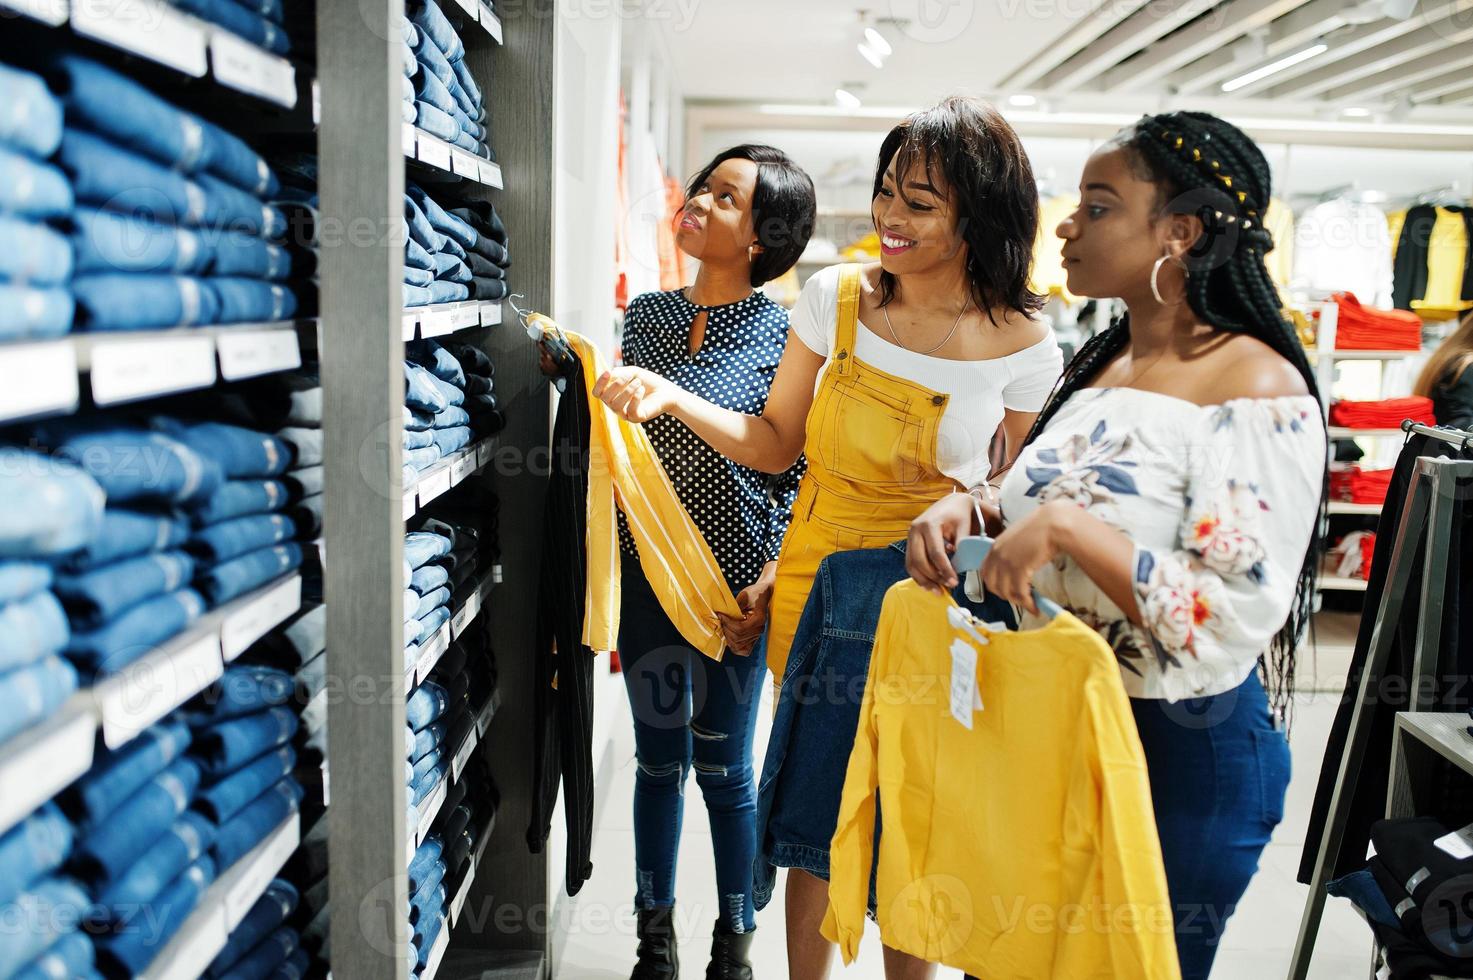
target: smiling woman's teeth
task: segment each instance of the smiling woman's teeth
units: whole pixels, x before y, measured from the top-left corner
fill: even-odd
[[[881,236],[881,240],[883,245],[888,248],[895,249],[908,248],[916,243],[912,240],[906,239],[894,236],[887,233]]]

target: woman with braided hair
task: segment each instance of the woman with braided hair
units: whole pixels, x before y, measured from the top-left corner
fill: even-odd
[[[1225,922],[1244,892],[1282,811],[1290,765],[1282,724],[1292,691],[1293,653],[1309,614],[1326,471],[1326,437],[1314,375],[1282,309],[1262,257],[1274,244],[1260,222],[1270,196],[1270,170],[1259,148],[1239,129],[1204,112],[1148,116],[1096,151],[1083,170],[1080,207],[1058,227],[1070,291],[1087,297],[1122,297],[1129,313],[1079,351],[1033,427],[995,505],[956,493],[943,498],[912,524],[907,566],[917,582],[945,590],[957,582],[947,557],[958,536],[977,533],[975,512],[996,540],[980,576],[988,589],[1037,616],[1030,586],[1096,628],[1115,649],[1144,750],[1184,979],[1207,977]]]

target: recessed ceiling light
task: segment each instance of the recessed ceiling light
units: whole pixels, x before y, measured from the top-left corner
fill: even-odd
[[[1296,53],[1244,74],[1231,79],[1221,84],[1221,91],[1230,93],[1324,53],[1329,49],[1326,43],[1317,43]]]
[[[1014,107],[1023,108],[1027,108],[1036,106],[1038,101],[1035,96],[1026,94],[1016,94],[1009,97],[1009,104]]]
[[[1372,110],[1368,108],[1356,106],[1354,107],[1347,107],[1342,110],[1342,114],[1347,117],[1354,118],[1369,118],[1372,114]]]
[[[837,88],[833,91],[836,104],[843,108],[854,109],[859,108],[862,104],[861,100],[856,95],[849,91],[842,88]]]
[[[873,48],[866,42],[860,42],[857,47],[858,52],[875,68],[878,69],[883,67],[884,57],[881,53]]]
[[[864,31],[865,37],[869,43],[870,48],[882,57],[888,57],[892,52],[892,47],[879,31],[873,27],[866,27]]]

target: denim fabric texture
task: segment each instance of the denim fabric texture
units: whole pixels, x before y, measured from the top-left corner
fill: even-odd
[[[414,569],[410,581],[411,588],[420,594],[425,595],[447,584],[450,579],[449,571],[445,566],[438,564],[427,564]]]
[[[256,45],[278,55],[288,55],[292,49],[290,36],[279,24],[233,0],[171,0],[175,5],[205,20],[223,27]]]
[[[457,359],[440,344],[432,340],[416,341],[406,347],[410,360],[424,367],[441,380],[462,388],[465,383],[465,372]]]
[[[99,962],[108,965],[104,972],[129,976],[142,972],[164,948],[187,919],[217,874],[215,862],[208,855],[196,861],[170,883],[154,902],[137,910],[134,917],[114,934],[97,940]],[[132,928],[133,924],[146,916],[147,928]]]
[[[469,269],[464,261],[447,253],[438,253],[435,257],[435,278],[447,281],[465,284],[470,282],[473,278]]]
[[[225,946],[210,965],[207,975],[213,978],[222,977],[231,967],[281,926],[299,905],[299,891],[288,881],[278,878],[272,881],[230,936]]]
[[[450,703],[448,695],[444,688],[432,681],[426,681],[411,694],[406,703],[406,721],[417,732],[442,718]]]
[[[88,829],[77,841],[70,866],[81,877],[102,889],[115,880],[142,854],[164,835],[190,804],[200,783],[200,767],[190,758],[178,758],[128,798],[103,820]]]
[[[281,928],[250,950],[233,966],[221,976],[221,980],[266,980],[286,975],[283,966],[300,947],[300,935],[294,928]]]
[[[10,213],[34,219],[60,217],[70,212],[74,202],[72,187],[65,175],[52,164],[45,163],[14,151],[13,146],[0,140],[0,208]]]
[[[415,733],[411,728],[409,732],[410,742],[411,762],[417,762],[426,757],[435,748],[444,744],[446,733],[445,724],[437,722]]]
[[[228,821],[220,826],[212,853],[221,868],[226,869],[232,866],[265,838],[292,814],[297,812],[303,795],[302,787],[293,779],[285,778],[263,793]]]
[[[76,670],[71,664],[55,655],[49,655],[35,662],[0,675],[0,741],[52,715],[78,687],[79,682]]]
[[[202,456],[212,459],[218,464],[227,479],[273,477],[284,473],[290,465],[289,447],[276,436],[244,427],[215,422],[186,423],[159,416],[154,422],[155,427],[189,446]]]
[[[433,271],[414,268],[406,265],[404,272],[404,284],[421,288],[428,288],[435,280]]]
[[[454,427],[434,430],[434,443],[443,456],[448,456],[468,446],[473,440],[472,430],[466,426]]]
[[[189,756],[197,761],[205,777],[211,781],[218,780],[244,767],[263,754],[287,743],[299,728],[298,714],[286,707],[276,707],[269,710],[222,722],[197,731]]]
[[[402,305],[406,308],[412,308],[430,305],[433,301],[433,296],[429,288],[418,286],[405,282],[401,288],[401,297]]]
[[[440,411],[448,406],[445,396],[433,375],[419,365],[405,361],[406,393],[406,406],[433,413]]]
[[[7,279],[13,284],[46,287],[64,284],[72,274],[74,262],[73,246],[66,237],[46,224],[0,214],[0,278]]]
[[[434,430],[440,430],[453,429],[470,425],[471,421],[469,413],[460,405],[452,405],[434,415]]]
[[[96,826],[125,801],[178,758],[190,746],[191,732],[183,721],[175,717],[152,726],[118,749],[95,760],[93,767],[60,795],[58,801],[63,811],[84,830]]]
[[[448,606],[451,598],[450,590],[445,587],[441,587],[420,597],[410,589],[411,593],[417,596],[417,602],[411,618],[421,620],[439,607]]]
[[[138,555],[175,549],[184,544],[189,536],[189,523],[181,514],[166,510],[151,511],[108,506],[103,512],[95,534],[82,549],[71,554],[60,566],[67,571],[76,573]]]
[[[100,529],[106,496],[102,487],[80,467],[68,461],[26,450],[0,447],[0,498],[9,502],[0,512],[0,558],[19,558],[56,559],[76,551],[91,542]]]
[[[0,837],[0,905],[10,902],[25,888],[40,877],[56,870],[70,853],[74,837],[74,827],[54,801],[48,801]]]
[[[406,12],[411,22],[428,35],[449,61],[458,61],[465,55],[465,48],[462,40],[434,0],[420,0],[407,4]]]
[[[64,419],[53,426],[43,423],[37,431],[43,443],[55,444],[58,456],[75,462],[100,484],[109,503],[185,503],[206,498],[222,485],[224,477],[218,464],[181,442],[161,432],[101,420],[74,422]]]
[[[226,668],[221,679],[187,705],[186,716],[192,726],[200,728],[274,708],[290,706],[295,690],[294,676],[283,669],[263,665],[235,663]]]
[[[61,138],[63,123],[62,107],[41,78],[31,73],[0,63],[0,142],[39,158],[48,157],[54,152]]]
[[[289,745],[268,752],[243,768],[210,787],[201,791],[194,805],[220,824],[230,820],[263,793],[292,772],[296,762],[296,754]]]
[[[433,560],[449,554],[454,546],[452,540],[444,534],[427,531],[408,532],[405,537],[404,554],[413,569],[418,569]]]
[[[224,562],[295,537],[297,532],[294,522],[286,515],[275,513],[242,517],[198,529],[186,547],[192,553],[209,562]]]
[[[151,902],[190,865],[207,853],[214,841],[217,826],[201,813],[187,811],[156,841],[114,881],[98,895],[98,902],[112,910],[124,910],[143,903]]]
[[[289,466],[294,469],[321,466],[324,460],[323,435],[321,427],[299,426],[291,426],[279,430],[275,436],[289,448]]]
[[[418,620],[419,632],[416,642],[422,646],[426,644],[442,626],[449,622],[450,614],[448,607],[440,606]]]
[[[99,977],[92,968],[95,962],[95,947],[92,939],[85,932],[72,931],[63,935],[43,954],[14,976],[14,980],[58,980],[58,978],[88,980]]]
[[[65,935],[74,933],[86,914],[91,901],[76,881],[63,877],[49,877],[35,883],[23,892],[4,910],[8,922],[24,923],[24,928],[13,930],[0,945],[0,976],[11,977],[50,948]]]
[[[462,405],[465,398],[464,390],[431,374],[429,376],[431,384],[438,390],[446,403],[446,408]],[[439,420],[437,415],[437,427],[444,427],[438,424]],[[445,411],[444,407],[438,411]]]
[[[260,587],[301,566],[303,558],[301,546],[293,541],[257,550],[205,570],[196,580],[196,586],[213,608]]]
[[[194,574],[195,562],[191,556],[179,550],[149,554],[98,567],[80,574],[64,574],[58,577],[55,589],[70,617],[74,629],[94,630],[102,627],[136,604],[163,594],[176,591],[189,583]]]
[[[509,287],[503,278],[474,278],[471,285],[472,294],[476,299],[485,300],[497,300],[505,298],[509,292]]]
[[[409,236],[406,240],[405,251],[405,267],[425,271],[433,271],[434,265],[433,259],[429,251],[418,241]]]
[[[97,629],[84,632],[73,632],[65,653],[86,673],[106,674],[117,671],[136,661],[160,644],[181,632],[205,611],[205,600],[196,590],[186,588],[148,599],[129,608]]]
[[[236,518],[267,513],[280,509],[287,502],[288,490],[286,484],[279,480],[233,479],[225,483],[213,494],[190,511],[190,520],[196,528],[214,525]]]
[[[51,591],[40,591],[24,598],[0,604],[0,672],[9,671],[32,664],[49,654],[64,650],[70,637],[70,628],[61,604]]]
[[[207,283],[216,296],[219,304],[218,318],[210,322],[226,324],[248,322],[273,322],[291,318],[306,311],[297,291],[289,285],[248,278],[218,276],[208,279]]]

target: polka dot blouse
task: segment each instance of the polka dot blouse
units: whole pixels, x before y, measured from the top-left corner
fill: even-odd
[[[627,305],[623,342],[624,363],[656,372],[715,405],[748,414],[760,414],[788,339],[788,312],[759,291],[736,303],[704,308],[689,301],[682,290],[641,294]],[[645,424],[646,431],[681,500],[709,544],[734,593],[755,582],[765,562],[776,559],[789,522],[799,480],[806,466],[803,458],[785,473],[773,477],[735,463],[715,451],[676,418],[664,415]],[[702,347],[692,356],[689,351],[690,324],[703,308],[708,313]],[[621,548],[626,555],[638,556],[622,512],[618,519]]]

